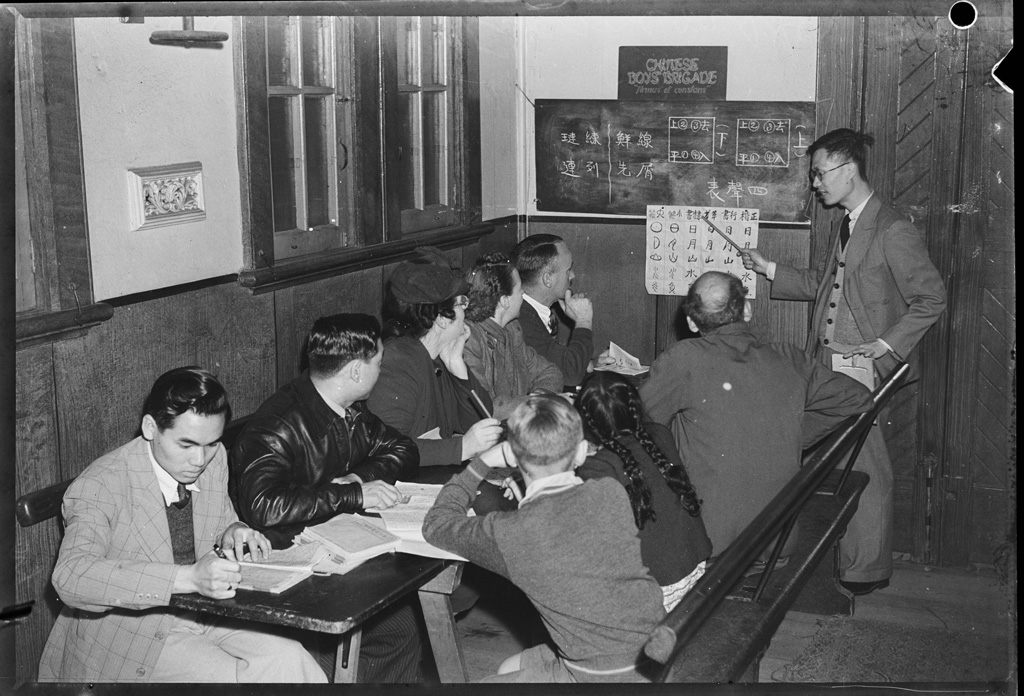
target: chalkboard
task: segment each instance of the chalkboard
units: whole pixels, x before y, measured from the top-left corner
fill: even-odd
[[[814,138],[814,104],[810,102],[683,102],[592,100],[541,100],[536,101],[536,160],[537,210],[542,211],[645,215],[648,204],[759,208],[762,221],[807,222],[809,183],[806,150]]]

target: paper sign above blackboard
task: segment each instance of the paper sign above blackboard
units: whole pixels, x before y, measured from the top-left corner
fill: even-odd
[[[623,100],[649,100],[682,101],[726,100],[726,86],[728,46],[678,46],[674,47],[652,46],[621,46],[619,50],[619,80],[618,99]]]
[[[631,215],[645,216],[647,205],[679,205],[761,209],[761,221],[807,222],[810,191],[806,150],[814,138],[814,104],[809,102],[718,102],[696,103],[599,100],[542,100],[536,100],[536,183],[538,211]]]

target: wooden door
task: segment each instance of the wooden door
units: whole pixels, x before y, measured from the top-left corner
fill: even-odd
[[[958,30],[944,17],[823,18],[819,26],[818,133],[847,126],[872,134],[877,139],[869,155],[868,176],[873,188],[925,232],[931,258],[947,283],[948,308],[920,344],[922,379],[898,393],[888,417],[886,436],[893,463],[896,489],[896,551],[908,552],[915,561],[962,566],[1000,564],[1010,533],[1009,519],[1015,312],[1013,253],[1013,168],[1012,99],[991,80],[990,69],[1010,47],[1011,21],[983,16],[971,30]],[[816,225],[811,257],[816,260],[825,252],[824,225]],[[820,221],[832,214],[819,212]]]

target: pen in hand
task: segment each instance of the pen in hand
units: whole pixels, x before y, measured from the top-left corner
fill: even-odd
[[[220,558],[232,561],[237,562],[232,548],[231,553],[230,553],[222,547],[219,543],[215,543],[213,548],[214,553]],[[244,555],[247,544],[242,546],[243,555]]]

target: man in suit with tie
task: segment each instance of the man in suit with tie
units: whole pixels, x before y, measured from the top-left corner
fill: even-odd
[[[814,301],[807,350],[832,366],[833,356],[869,358],[879,379],[885,379],[901,361],[907,361],[925,332],[936,322],[946,303],[944,283],[928,255],[923,236],[909,221],[875,195],[866,179],[866,153],[874,138],[845,128],[827,133],[809,146],[811,185],[823,207],[840,205],[847,213],[839,225],[833,227],[829,253],[817,270],[799,269],[772,262],[753,249],[741,254],[744,266],[766,276],[772,282],[771,298]],[[878,425],[872,429],[854,468],[869,473],[871,480],[860,501],[858,510],[840,544],[842,584],[854,594],[864,594],[886,587],[892,572],[891,545],[893,511],[892,466]]]
[[[173,610],[168,607],[172,594],[196,592],[219,600],[233,597],[241,576],[238,561],[245,545],[256,559],[271,551],[268,538],[239,521],[228,495],[227,455],[219,440],[231,413],[225,390],[211,374],[194,366],[169,371],[157,379],[144,405],[140,436],[91,463],[66,490],[62,510],[66,529],[52,581],[64,605],[44,648],[39,670],[39,681],[94,682],[327,682],[316,660],[296,641],[249,624]]]
[[[526,344],[561,370],[567,385],[577,386],[590,369],[593,352],[593,308],[590,300],[582,293],[573,294],[570,286],[575,277],[572,254],[562,237],[548,233],[528,236],[513,248],[510,258],[520,275],[524,294],[524,302],[518,318]],[[571,324],[562,323],[559,310]],[[601,353],[597,361],[605,361],[607,353]]]

